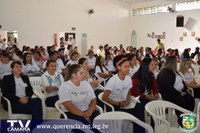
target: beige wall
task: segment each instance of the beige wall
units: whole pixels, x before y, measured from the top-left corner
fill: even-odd
[[[124,3],[117,0],[27,0],[19,0],[15,1],[11,0],[1,0],[0,9],[1,26],[2,24],[3,29],[1,30],[18,31],[19,35],[19,45],[29,45],[32,47],[36,45],[41,45],[45,46],[53,44],[53,34],[57,32],[58,36],[60,32],[72,32],[70,27],[76,27],[76,39],[77,44],[81,44],[81,33],[88,33],[88,42],[89,47],[92,43],[97,48],[99,44],[103,45],[107,43],[114,46],[123,43],[125,46],[130,44],[130,38],[131,32],[130,28],[129,5]],[[90,15],[86,12],[90,9],[94,9],[94,14]]]

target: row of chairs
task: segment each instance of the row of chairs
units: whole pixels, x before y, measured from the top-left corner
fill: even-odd
[[[176,110],[180,111],[181,112],[188,113],[192,113],[192,112],[176,105],[170,102],[162,100],[155,100],[146,104],[145,108],[145,112],[146,112],[152,116],[155,124],[155,132],[158,133],[176,133],[183,132],[177,127],[173,127],[177,125],[175,124],[174,126],[174,119],[172,118],[176,118],[175,111]],[[114,107],[110,104],[102,100],[103,92],[99,94],[98,97],[106,106],[110,107],[112,112],[115,112]],[[200,105],[200,101],[198,105],[197,116],[197,124],[199,124]],[[104,107],[105,109],[105,106]],[[169,113],[166,113],[167,112]]]
[[[167,115],[165,110],[168,108],[169,108],[168,113],[168,120],[170,120],[172,119],[172,115],[175,109],[184,112],[191,112],[189,111],[184,109],[172,103],[165,101],[158,100],[150,102],[146,105],[145,110],[153,117],[155,124],[155,132],[159,133],[165,131],[168,133],[174,131],[176,132],[181,130],[171,127],[170,123],[167,119],[166,115]],[[107,119],[127,119],[123,116],[129,116],[124,114],[119,115],[119,113],[123,113],[114,111],[114,109],[112,105],[102,100],[102,97],[103,93],[100,93],[98,97],[104,104],[108,106],[112,109],[112,112],[107,112],[103,113],[103,110],[99,107],[97,105],[97,108],[101,114],[96,118],[99,118],[104,119],[101,117],[107,117]],[[44,99],[45,98],[44,95],[41,90],[41,78],[39,77],[30,77],[30,81],[34,91],[35,95],[41,98],[42,99],[44,108],[45,108],[43,112],[47,112],[51,109],[46,109],[47,107],[45,106]],[[12,111],[10,103],[8,99],[2,96],[7,102],[8,104],[8,111],[9,119],[22,119],[22,118],[26,119],[30,119],[30,115],[20,114],[13,114]],[[58,101],[55,104],[56,109],[62,114],[63,114],[64,118],[67,119],[67,117],[65,113],[60,109],[61,105],[61,104],[58,99]],[[197,118],[199,118],[200,108],[200,102],[198,105]],[[145,130],[146,128],[150,133],[151,131],[151,129],[149,129],[149,125],[147,123],[146,126]],[[131,121],[137,119],[136,121],[138,121],[138,119],[137,118],[133,119],[134,116],[132,117],[126,117],[132,119]],[[166,128],[166,130],[162,130],[165,128]],[[104,107],[104,112],[105,110],[105,106]],[[102,86],[99,87],[103,88]],[[143,125],[144,127],[144,124],[140,124]],[[52,109],[55,110],[55,108]],[[111,117],[111,118],[109,117],[110,115]],[[169,110],[172,109],[171,111]],[[113,113],[115,114],[110,114]],[[115,116],[117,117],[112,117]],[[117,114],[118,112],[118,116]]]

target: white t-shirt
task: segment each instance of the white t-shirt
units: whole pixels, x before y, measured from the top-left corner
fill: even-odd
[[[109,60],[106,66],[107,67],[109,71],[115,72],[116,70],[116,69],[113,64],[113,60]]]
[[[75,44],[74,39],[70,40],[69,41],[68,39],[67,44],[70,45],[74,46]]]
[[[182,82],[183,79],[182,78],[179,74],[175,73],[176,75],[175,84],[174,82],[174,87],[177,91],[181,92],[184,87],[183,83]]]
[[[43,67],[43,63],[41,61],[37,61],[34,59],[31,61],[34,62],[41,70]]]
[[[11,65],[12,61],[11,61],[7,64],[3,64],[5,63],[0,62],[0,79],[3,79],[4,76],[12,73],[11,70]]]
[[[86,58],[88,60],[88,64],[90,69],[94,69],[95,67],[96,58],[94,56],[91,58],[90,59],[87,55]]]
[[[67,62],[66,66],[76,64],[78,64],[78,61],[72,61],[71,59]]]
[[[189,82],[193,81],[194,77],[193,73],[192,72],[188,72],[184,74],[180,72],[179,72],[185,82],[189,83]]]
[[[102,56],[105,60],[105,51],[103,49],[102,52],[99,48],[96,53],[97,55],[98,56]]]
[[[130,67],[129,74],[127,74],[131,77],[138,71],[139,67],[140,66],[135,66],[133,67],[134,68]]]
[[[95,70],[95,74],[98,78],[98,81],[101,82],[104,80],[103,78],[99,77],[99,73],[102,73],[102,72],[99,66],[96,66]],[[103,69],[103,73],[105,74],[106,74],[110,73],[104,68],[106,67],[101,68]]]
[[[88,110],[90,104],[92,99],[96,98],[93,90],[90,84],[86,81],[81,81],[79,86],[74,85],[71,80],[64,82],[61,86],[58,92],[59,96],[59,98],[61,102],[62,103],[66,101],[71,101],[73,105],[74,105],[79,109],[82,111],[84,111]],[[68,110],[63,107],[65,106],[62,106],[62,110],[65,112],[68,112]]]
[[[16,96],[20,97],[21,98],[26,96],[25,91],[26,86],[27,88],[27,84],[23,82],[24,81],[20,78],[22,77],[18,78],[14,77],[16,88]]]
[[[56,68],[56,72],[61,73],[62,73],[62,69],[66,68],[65,67],[62,60],[58,58],[56,61],[57,67]],[[43,69],[47,67],[46,66],[47,61],[43,63]]]
[[[33,64],[25,64],[27,65],[22,64],[23,72],[23,73],[28,74],[31,72],[33,73],[36,72],[40,71],[39,67],[33,62],[31,63]]]
[[[118,75],[117,73],[116,75],[115,75],[111,78],[109,80],[105,88],[105,90],[110,90],[111,92],[109,96],[110,99],[117,102],[125,101],[127,98],[128,93],[132,86],[132,81],[130,77],[131,76],[126,76],[124,80],[121,80]]]
[[[50,75],[47,70],[41,77],[41,84],[43,88],[43,89],[45,92],[45,97],[49,97],[58,95],[58,90],[53,90],[49,92],[46,92],[45,89],[47,86],[57,86],[59,88],[64,81],[63,76],[59,73],[55,72],[55,73],[54,75]]]

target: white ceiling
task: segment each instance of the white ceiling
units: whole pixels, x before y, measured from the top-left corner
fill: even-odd
[[[128,3],[139,3],[152,1],[154,0],[120,0]]]
[[[190,1],[188,0],[120,0],[127,3],[135,4],[133,3],[141,3],[145,2],[158,1],[162,2],[163,1],[168,1],[172,2],[177,1]]]

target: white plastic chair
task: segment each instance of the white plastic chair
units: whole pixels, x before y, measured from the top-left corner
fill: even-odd
[[[8,119],[31,119],[31,115],[26,114],[22,114],[14,113],[13,114],[11,104],[9,99],[8,99],[1,94],[2,98],[7,102],[8,110]]]
[[[45,95],[42,90],[41,81],[41,77],[29,77],[31,85],[33,88],[34,94],[42,100],[43,112],[43,119],[47,119],[48,112],[50,111],[54,111],[57,109],[53,107],[47,107],[45,104]]]
[[[187,110],[172,103],[167,101],[159,100],[155,100],[153,101],[152,101],[146,104],[145,109],[153,118],[155,125],[155,132],[158,133],[180,133],[180,132],[182,133],[180,129],[176,127],[172,127],[170,126],[170,122],[167,120],[166,115],[166,109],[170,109],[176,110],[180,111],[184,113],[191,113],[191,111]],[[171,115],[170,112],[169,114],[169,110],[168,111],[169,115]],[[169,120],[173,117],[171,116],[170,117]]]
[[[136,123],[148,131],[148,133],[153,133],[153,130],[151,126],[143,122],[134,116],[128,113],[119,111],[114,111],[116,112],[108,112],[101,114],[96,117],[95,118],[93,123],[99,125],[101,125],[101,127],[104,123],[105,127],[104,125],[105,129],[101,128],[102,132],[111,133],[121,133],[123,130],[123,128],[122,128],[124,124],[123,125],[123,120],[124,120],[128,121],[127,120],[132,124],[132,122]],[[106,127],[107,125],[107,129]]]
[[[32,87],[34,88],[38,88],[41,87],[41,77],[29,77],[30,82]]]
[[[109,108],[110,107],[112,112],[115,111],[114,107],[112,107],[114,106],[109,103],[103,100],[102,97],[104,92],[101,92],[98,96],[98,97],[105,105],[104,105],[104,109],[102,110],[105,110],[106,113],[106,106],[105,106],[106,104]],[[138,97],[136,98],[133,96],[131,96],[131,100],[134,101],[139,102]]]
[[[61,108],[62,102],[61,104],[59,99],[57,102],[56,100],[55,106],[56,108],[59,112],[61,114],[64,116],[64,119],[68,119],[67,115],[65,114]],[[96,110],[99,111],[100,114],[104,113],[103,112],[103,110],[100,106],[96,105]]]
[[[197,120],[196,125],[200,125],[200,102],[198,102],[197,111]],[[200,127],[198,127],[199,129],[200,131]]]
[[[59,112],[61,114],[64,116],[64,119],[68,119],[67,115],[61,110],[61,108],[62,102],[61,104],[59,99],[57,102],[56,100],[55,106],[56,108]]]
[[[99,100],[100,100],[105,104],[104,106],[104,110],[106,110],[106,106],[105,105],[106,105],[111,108],[111,111],[115,111],[114,107],[113,106],[113,105],[109,104],[111,103],[108,103],[102,99],[103,93],[105,92],[101,92],[98,96]]]

